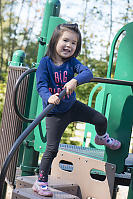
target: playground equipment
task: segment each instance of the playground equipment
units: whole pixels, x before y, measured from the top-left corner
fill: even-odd
[[[80,198],[85,199],[88,197],[99,199],[116,199],[116,190],[118,185],[130,185],[128,196],[128,199],[133,199],[133,189],[132,185],[133,181],[133,174],[132,170],[133,162],[133,158],[132,154],[129,154],[129,148],[133,121],[132,117],[133,97],[133,87],[132,68],[133,58],[132,54],[133,50],[133,41],[132,37],[133,31],[133,23],[129,23],[122,28],[116,35],[113,41],[110,56],[107,75],[107,79],[99,78],[95,78],[91,81],[100,83],[92,91],[90,95],[89,105],[91,105],[91,100],[96,89],[102,85],[102,90],[98,93],[95,105],[96,109],[105,114],[108,119],[108,131],[111,136],[118,139],[122,142],[122,147],[117,151],[112,151],[108,149],[98,149],[91,140],[91,145],[94,148],[85,147],[85,141],[88,130],[95,136],[94,128],[86,123],[83,146],[81,147],[61,144],[57,158],[54,160],[49,180],[49,184],[53,189],[54,194],[53,198]],[[17,179],[16,189],[13,192],[12,199],[17,198],[43,198],[31,192],[31,187],[36,178],[35,173],[35,169],[37,168],[38,152],[44,152],[46,143],[45,134],[47,132],[40,127],[45,125],[45,120],[42,120],[53,107],[53,105],[49,105],[37,118],[36,115],[41,112],[40,109],[42,103],[36,91],[35,80],[33,75],[36,69],[28,69],[23,66],[24,58],[24,52],[20,51],[19,52],[15,52],[10,66],[13,71],[9,72],[6,97],[4,108],[0,133],[1,139],[0,151],[1,153],[1,162],[0,166],[1,170],[0,181],[0,199],[4,199],[4,193],[2,196],[3,187],[3,183],[6,177],[6,181],[14,185],[14,181],[18,156],[18,147],[23,143],[24,147],[21,145],[19,152],[19,165],[21,165],[22,172],[22,176]],[[39,40],[39,48],[36,67],[41,58],[44,54],[51,35],[55,27],[59,24],[66,22],[59,17],[60,2],[56,0],[49,0],[46,4],[42,29],[41,36]],[[111,74],[115,47],[118,39],[123,32],[126,33],[120,44],[117,58],[114,79],[111,79]],[[22,122],[16,115],[13,109],[11,102],[13,92],[15,92],[13,99],[15,105],[15,111],[22,120],[31,124],[26,129],[26,125],[22,126]],[[65,94],[65,89],[60,95],[61,99]],[[14,157],[13,163],[11,163],[12,157]],[[25,90],[18,89],[20,86]],[[21,71],[18,75],[16,71]],[[25,110],[26,118],[24,115],[24,108]],[[6,174],[8,168],[8,172],[6,176]],[[15,87],[16,80],[17,82]]]

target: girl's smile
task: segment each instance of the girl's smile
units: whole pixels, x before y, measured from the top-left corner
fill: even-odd
[[[78,37],[77,33],[76,33],[72,31],[64,31],[60,37],[57,43],[56,48],[56,61],[58,64],[62,64],[62,60],[65,59],[66,59],[72,56],[74,53],[76,49],[77,45]]]

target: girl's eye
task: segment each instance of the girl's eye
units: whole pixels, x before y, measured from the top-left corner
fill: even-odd
[[[68,42],[68,40],[66,39],[63,40],[66,42]]]
[[[76,42],[72,42],[73,45],[76,45]]]

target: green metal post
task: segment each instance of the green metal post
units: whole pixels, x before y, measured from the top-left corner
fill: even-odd
[[[59,16],[60,8],[60,1],[58,0],[47,0],[45,7],[43,21],[41,35],[39,38],[39,46],[37,59],[37,63],[41,61],[39,60],[44,56],[46,47],[46,42],[48,29],[50,16]]]
[[[14,66],[23,66],[24,64],[25,54],[23,50],[16,50],[13,54],[12,61],[9,62],[9,65]]]
[[[60,6],[60,1],[58,0],[47,0],[45,7],[43,21],[41,35],[39,39],[39,46],[37,58],[37,62],[36,66],[37,68],[38,64],[43,56],[44,56],[46,47],[46,41],[48,29],[49,22],[50,16],[59,16]],[[23,162],[21,167],[23,176],[28,175],[34,175],[34,170],[36,166],[37,168],[38,163],[37,158],[38,160],[38,153],[34,151],[33,145],[34,143],[34,130],[27,138],[25,141],[24,151],[24,155]],[[36,80],[34,76],[33,87],[32,85],[30,89],[29,87],[30,92],[32,89],[32,95],[30,100],[28,101],[27,102],[27,106],[30,107],[29,110],[29,118],[35,118],[36,116],[37,106],[38,98],[38,94],[36,90]]]

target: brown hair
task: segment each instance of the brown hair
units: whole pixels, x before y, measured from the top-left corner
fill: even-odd
[[[46,54],[46,56],[48,56],[52,59],[54,60],[56,52],[56,46],[59,39],[63,32],[66,31],[70,30],[75,32],[75,34],[76,32],[78,36],[78,40],[76,49],[72,57],[77,57],[79,54],[81,50],[81,34],[78,28],[78,24],[74,23],[76,24],[67,24],[63,23],[65,24],[61,24],[56,27],[54,31],[50,41],[48,47]]]

